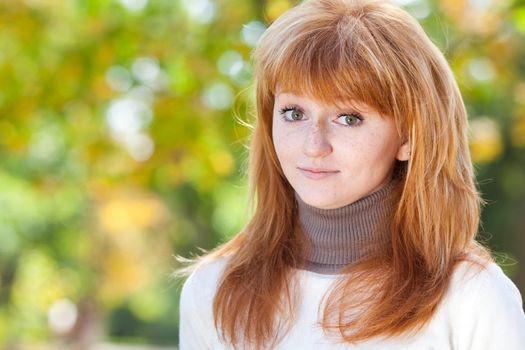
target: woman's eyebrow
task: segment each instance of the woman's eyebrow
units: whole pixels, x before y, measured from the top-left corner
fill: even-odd
[[[345,109],[351,109],[359,112],[365,114],[376,114],[377,112],[374,108],[362,103],[354,101],[345,101],[347,102],[342,102],[335,104],[336,108],[344,110]]]

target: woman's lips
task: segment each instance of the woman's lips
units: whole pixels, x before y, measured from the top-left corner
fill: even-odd
[[[315,180],[322,179],[331,176],[335,175],[340,172],[337,170],[332,170],[320,168],[298,168],[307,178]]]

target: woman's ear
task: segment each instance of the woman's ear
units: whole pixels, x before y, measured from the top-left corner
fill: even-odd
[[[409,160],[411,151],[410,141],[407,141],[401,145],[398,150],[396,157],[397,160],[401,161],[405,161]]]

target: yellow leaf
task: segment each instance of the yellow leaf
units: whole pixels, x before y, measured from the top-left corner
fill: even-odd
[[[476,163],[490,163],[500,156],[503,150],[503,145],[499,128],[495,121],[487,117],[481,117],[473,120],[470,125],[471,138],[470,145],[473,161]]]

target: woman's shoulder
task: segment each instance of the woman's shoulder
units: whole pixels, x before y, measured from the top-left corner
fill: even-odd
[[[229,257],[221,257],[200,261],[184,282],[182,292],[184,294],[191,294],[199,298],[212,298],[214,295],[220,279],[226,266]]]
[[[470,299],[477,297],[489,297],[493,296],[506,297],[512,301],[517,302],[521,305],[522,301],[520,293],[514,282],[510,279],[496,262],[476,256],[470,256],[468,260],[463,261],[459,263],[454,272],[452,278],[450,289],[460,296],[467,297]]]
[[[476,258],[471,261],[464,261],[459,264],[454,272],[450,286],[446,311],[449,320],[453,323],[456,336],[456,341],[460,348],[485,349],[521,349],[525,341],[525,316],[523,309],[521,294],[516,286],[497,263]]]
[[[214,344],[218,344],[217,334],[214,331],[214,323],[212,303],[219,280],[226,264],[227,258],[205,259],[198,263],[183,284],[180,297],[179,314],[180,320],[179,331],[180,349],[208,349],[217,348]]]

